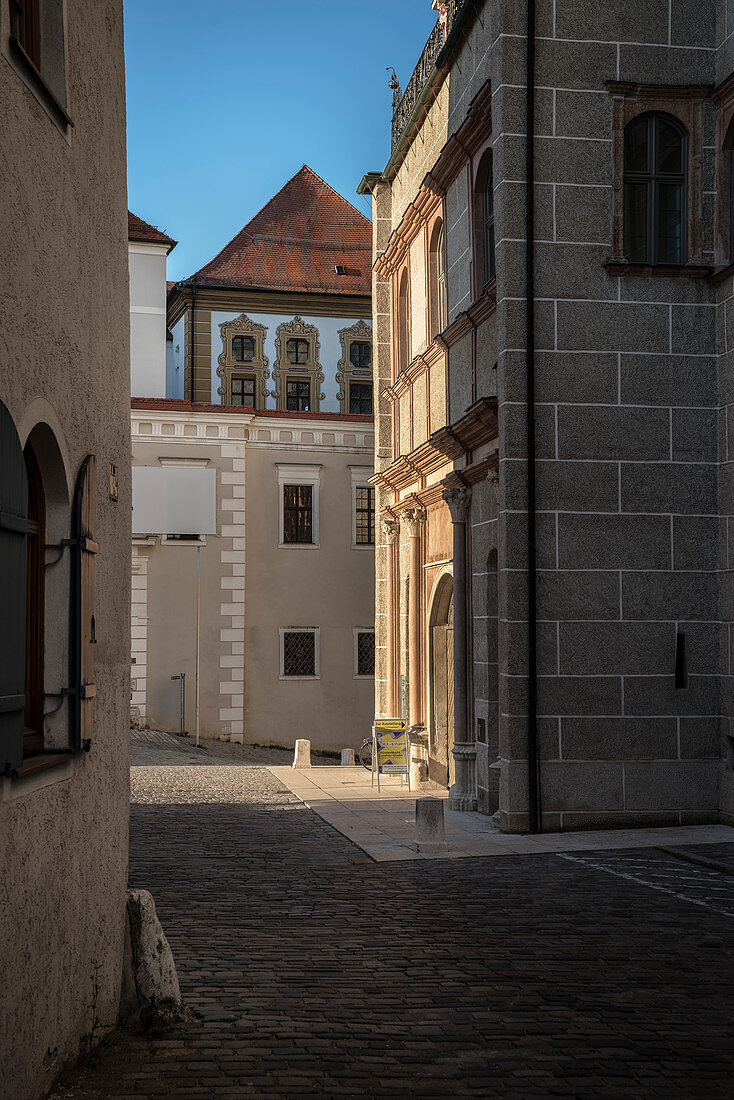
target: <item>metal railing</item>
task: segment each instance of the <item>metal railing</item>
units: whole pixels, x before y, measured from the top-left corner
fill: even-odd
[[[394,150],[400,139],[419,99],[423,88],[434,67],[436,60],[446,41],[457,15],[468,0],[446,0],[442,6],[446,13],[441,12],[435,26],[428,39],[404,92],[402,92],[394,72],[390,86],[393,90],[392,140],[390,149]]]

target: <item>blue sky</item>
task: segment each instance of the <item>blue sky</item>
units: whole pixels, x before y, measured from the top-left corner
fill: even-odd
[[[354,192],[364,172],[383,168],[389,156],[391,97],[385,66],[394,66],[404,88],[437,17],[427,0],[271,0],[266,3],[242,0],[125,0],[129,208],[181,242],[169,257],[168,278],[184,278],[210,259],[304,162],[369,216],[369,204]]]

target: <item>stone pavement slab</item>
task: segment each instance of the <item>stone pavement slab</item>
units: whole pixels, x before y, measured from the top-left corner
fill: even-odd
[[[446,837],[450,849],[445,853],[419,853],[415,851],[415,801],[427,793],[422,789],[409,791],[399,778],[383,779],[380,792],[371,784],[371,774],[361,767],[320,767],[318,771],[270,765],[268,770],[305,804],[377,862],[390,862],[431,859],[452,859],[591,850],[613,850],[667,846],[724,844],[734,842],[734,828],[722,825],[711,825],[619,830],[603,830],[535,835],[514,835],[502,833],[487,816],[476,813],[451,811],[445,804]],[[429,793],[447,803],[448,795],[444,789]]]

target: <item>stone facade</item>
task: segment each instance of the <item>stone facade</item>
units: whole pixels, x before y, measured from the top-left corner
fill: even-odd
[[[467,673],[455,682],[469,697],[457,758],[476,757],[471,795],[509,831],[708,821],[732,814],[728,516],[730,506],[728,314],[731,310],[731,38],[724,4],[665,3],[603,10],[562,0],[539,0],[531,44],[523,6],[496,0],[449,4],[448,34],[384,172],[364,177],[374,205],[377,474],[382,515],[397,522],[412,493],[427,500],[438,481],[472,490],[466,521]],[[681,198],[686,228],[676,263],[629,263],[624,222],[625,126],[652,114],[670,120],[683,137]],[[430,585],[420,589],[412,667],[391,638],[400,632],[409,566],[384,545],[378,552],[378,711],[401,711],[426,726],[429,751],[439,739],[434,711]],[[433,217],[442,217],[445,228],[446,324],[432,339],[415,312],[431,320],[416,283],[432,288],[423,259]],[[485,151],[491,150],[495,269],[486,290],[476,276],[483,260],[478,193]],[[531,315],[528,324],[527,58],[534,49]],[[425,428],[410,412],[419,370],[439,359],[447,365]],[[446,511],[437,495],[416,569],[425,577]],[[401,361],[401,264],[410,267],[409,354]],[[458,570],[446,530],[437,555],[444,570]],[[528,434],[528,337],[532,340],[532,437]],[[430,416],[444,398],[446,434]],[[417,678],[414,715],[404,677]]]
[[[96,1012],[105,1025],[115,1020],[121,985],[127,876],[129,790],[129,541],[130,535],[129,342],[125,159],[125,106],[122,3],[117,0],[83,0],[75,4],[42,3],[40,49],[32,67],[9,23],[11,5],[0,5],[0,84],[1,289],[4,306],[0,327],[0,508],[1,644],[0,676],[0,922],[3,932],[0,954],[0,1095],[9,1100],[32,1100],[46,1094],[63,1062],[78,1058],[82,1037],[92,1029],[96,982]],[[38,496],[26,523],[27,491],[14,527],[9,452],[16,447]],[[22,761],[15,756],[13,726],[17,704]],[[82,515],[75,504],[75,490],[81,489]],[[37,700],[37,718],[23,708]],[[8,621],[16,605],[23,620]]]

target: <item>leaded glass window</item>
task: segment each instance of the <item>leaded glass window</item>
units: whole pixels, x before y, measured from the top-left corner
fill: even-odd
[[[624,247],[626,259],[631,263],[678,265],[685,262],[686,136],[681,126],[673,119],[660,115],[648,115],[632,120],[625,129],[624,178]]]
[[[375,489],[371,487],[357,487],[355,504],[356,510],[356,543],[360,545],[374,545],[375,541]]]
[[[311,544],[313,540],[313,487],[309,485],[284,485],[283,490],[283,503],[284,513],[283,538],[285,543],[292,543]]]
[[[374,676],[375,670],[375,639],[374,632],[370,631],[357,631],[357,675],[364,676]]]
[[[232,338],[232,351],[233,359],[237,362],[253,362],[255,355],[255,342],[253,337],[240,335]]]
[[[283,676],[316,676],[316,632],[311,630],[305,631],[283,631]]]
[[[231,380],[231,405],[254,407],[255,403],[255,379],[251,377],[233,377]]]
[[[351,382],[349,389],[350,396],[349,411],[350,413],[371,415],[373,410],[372,401],[372,385],[367,383],[357,383]]]
[[[370,368],[372,364],[372,347],[370,343],[359,341],[352,341],[350,348],[350,360],[353,366],[359,368]]]
[[[295,365],[304,365],[308,363],[309,343],[307,340],[295,338],[289,338],[286,344],[286,354],[288,362]]]
[[[311,405],[310,395],[311,391],[310,381],[306,380],[288,380],[286,383],[286,410],[291,411],[306,412],[310,411]]]

